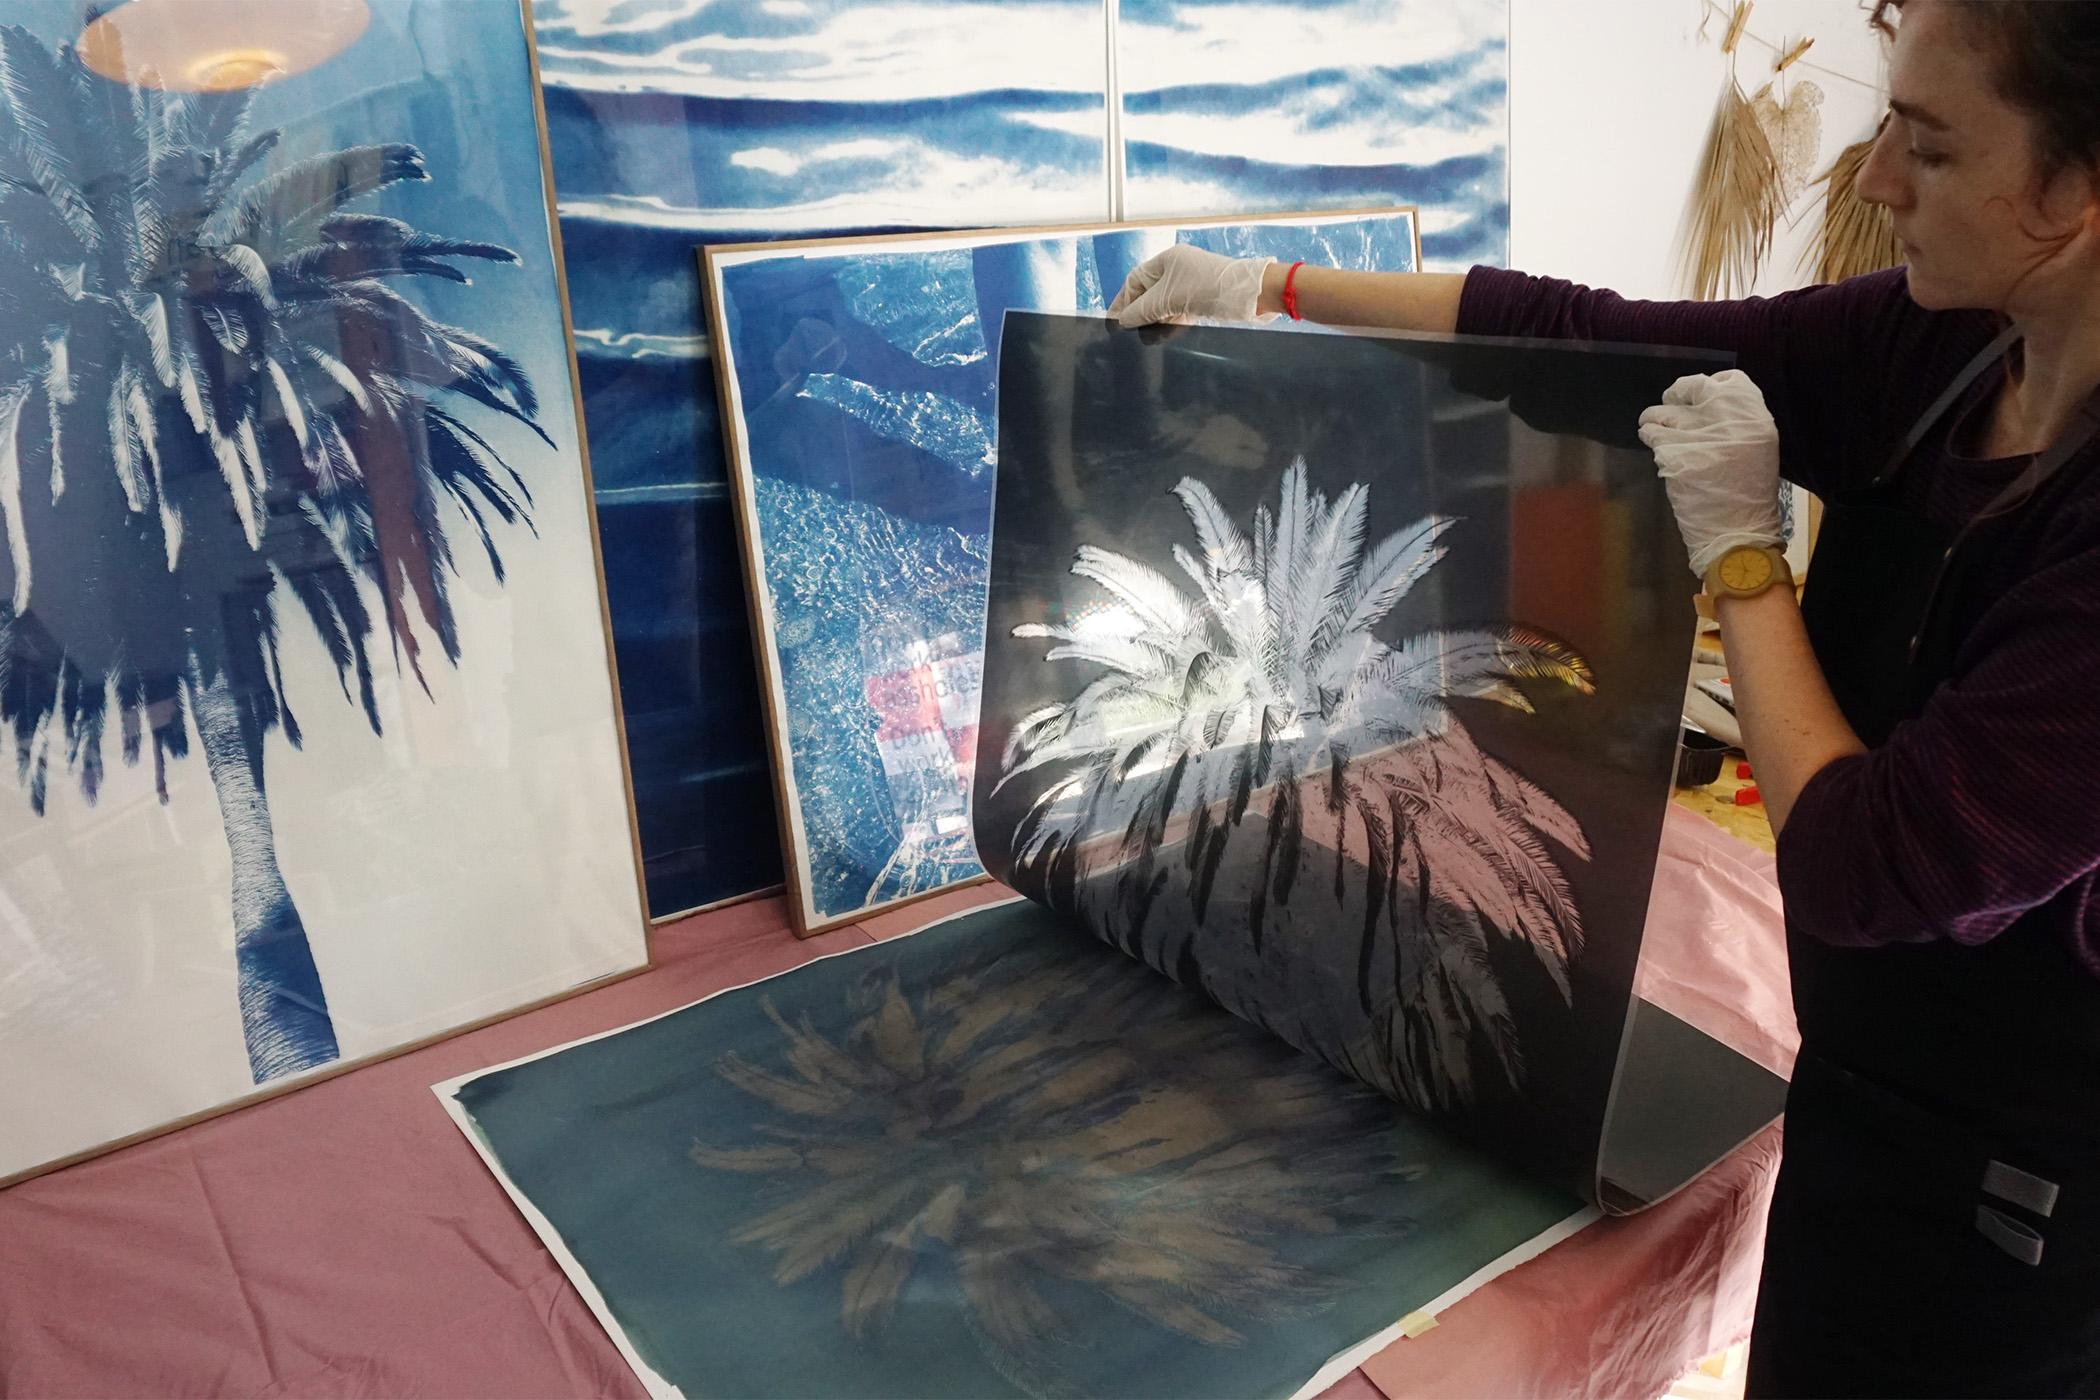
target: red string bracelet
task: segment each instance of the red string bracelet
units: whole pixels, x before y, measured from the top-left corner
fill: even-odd
[[[1295,288],[1295,278],[1300,268],[1304,266],[1303,260],[1293,263],[1287,272],[1281,295],[1281,304],[1288,317],[1294,321],[1304,319],[1298,309]]]

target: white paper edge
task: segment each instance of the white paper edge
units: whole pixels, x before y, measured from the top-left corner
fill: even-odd
[[[863,954],[874,949],[984,911],[1029,902],[1017,895],[943,916],[905,934],[814,958],[782,971],[719,990],[665,1012],[435,1083],[431,1091],[580,1295],[653,1400],[685,1400],[684,1392],[644,1362],[611,1312],[603,1296],[552,1223],[506,1173],[456,1097],[458,1089],[481,1077],[523,1065],[675,1015],[716,998],[787,976],[824,961]],[[1384,1329],[1335,1355],[1292,1395],[1292,1400],[1311,1400],[1398,1339],[1406,1322],[1422,1313],[1434,1317],[1488,1283],[1541,1254],[1603,1217],[1597,1206],[1587,1206],[1502,1255]]]
[[[1482,1267],[1417,1310],[1413,1310],[1393,1324],[1332,1358],[1293,1395],[1292,1400],[1312,1400],[1402,1337],[1405,1324],[1422,1313],[1433,1318],[1487,1284],[1541,1254],[1603,1217],[1596,1206],[1587,1206]]]
[[[432,1087],[444,1108],[562,1270],[565,1279],[580,1294],[627,1364],[654,1400],[683,1400],[683,1392],[649,1367],[635,1351],[623,1329],[616,1323],[600,1291],[574,1258],[551,1223],[506,1174],[471,1123],[463,1106],[444,1092],[476,1076],[468,1075]]]
[[[431,1091],[580,1295],[653,1400],[683,1400],[684,1393],[647,1364],[637,1352],[588,1273],[576,1259],[551,1221],[537,1208],[502,1167],[456,1096],[459,1088],[483,1076],[523,1065],[675,1015],[712,999],[786,976],[826,960],[856,955],[984,910],[1025,902],[1021,895],[987,902],[932,921],[911,932],[813,958],[782,971],[719,990],[665,1012],[435,1083]]]

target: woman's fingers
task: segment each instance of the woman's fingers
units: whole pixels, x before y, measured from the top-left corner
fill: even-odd
[[[1122,315],[1158,282],[1162,274],[1167,254],[1163,252],[1147,260],[1133,270],[1107,309],[1109,315],[1117,316],[1126,327],[1141,324],[1142,320],[1129,320]]]
[[[1164,308],[1164,293],[1156,288],[1146,291],[1127,304],[1117,316],[1118,324],[1125,329],[1139,328],[1169,319],[1169,314]]]

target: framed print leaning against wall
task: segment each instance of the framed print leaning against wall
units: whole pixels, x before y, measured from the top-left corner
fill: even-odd
[[[0,1179],[37,1170],[640,968],[648,956],[528,25],[518,4],[371,0],[343,51],[259,86],[210,91],[180,5],[127,5],[98,18],[75,0],[17,0],[0,39],[0,423],[0,719],[14,739],[16,790],[0,797]]]
[[[1368,270],[1415,271],[1420,255],[1416,210],[1400,207],[1266,216],[1009,229],[717,246],[704,250],[703,269],[730,478],[735,495],[779,806],[791,919],[806,936],[983,876],[968,830],[996,451],[994,421],[1000,325],[1008,309],[1101,314],[1130,270],[1156,251],[1181,242],[1224,253]]]

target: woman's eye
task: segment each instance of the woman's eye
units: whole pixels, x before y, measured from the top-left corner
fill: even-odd
[[[1914,147],[1909,150],[1909,154],[1919,165],[1931,168],[1942,166],[1947,162],[1948,157],[1944,153],[1922,150]]]

